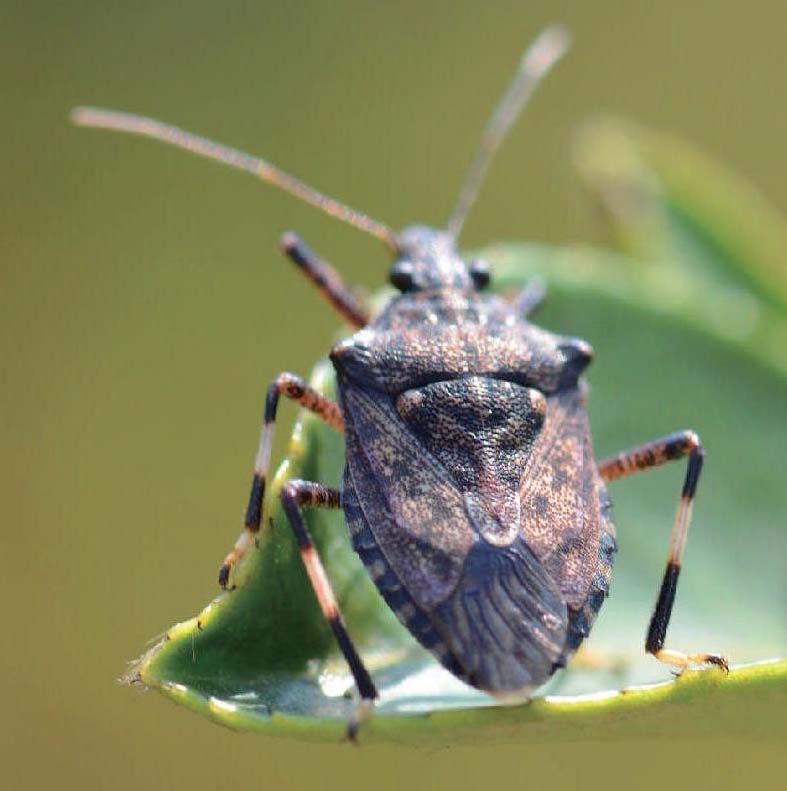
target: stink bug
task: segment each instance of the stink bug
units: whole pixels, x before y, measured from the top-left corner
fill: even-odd
[[[506,703],[522,702],[569,660],[585,638],[607,594],[617,544],[606,483],[681,458],[689,459],[664,576],[646,638],[645,651],[680,670],[692,664],[727,667],[724,657],[706,653],[686,654],[663,648],[704,453],[696,433],[682,431],[598,463],[594,460],[582,373],[593,357],[589,343],[552,334],[527,321],[542,295],[532,287],[511,301],[485,293],[491,275],[484,261],[465,261],[457,251],[457,240],[493,155],[538,83],[567,48],[567,35],[559,28],[547,29],[523,55],[519,70],[489,122],[446,230],[415,226],[398,232],[320,193],[267,162],[151,119],[93,108],[76,109],[75,123],[149,136],[246,171],[381,239],[395,255],[389,281],[401,292],[373,317],[343,284],[337,272],[291,233],[282,238],[282,248],[356,332],[330,350],[340,396],[337,404],[292,374],[282,373],[269,387],[243,533],[220,568],[219,585],[229,589],[233,566],[253,547],[260,527],[278,400],[284,394],[346,436],[346,463],[341,491],[302,479],[286,482],[280,495],[313,589],[357,684],[361,700],[348,729],[352,738],[377,697],[375,685],[347,632],[329,582],[302,517],[302,508],[343,508],[354,547],[388,605],[418,641],[458,678]]]

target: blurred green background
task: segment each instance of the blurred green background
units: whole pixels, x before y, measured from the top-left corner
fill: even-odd
[[[664,775],[627,762],[627,746],[590,733],[578,743],[487,748],[482,760],[470,747],[424,753],[273,742],[224,730],[161,699],[117,688],[114,680],[148,639],[213,596],[217,563],[238,531],[265,385],[281,369],[307,373],[335,330],[335,318],[277,251],[279,233],[295,227],[352,281],[373,289],[383,281],[388,259],[379,244],[250,179],[151,143],[70,128],[66,118],[72,105],[86,103],[144,112],[253,151],[397,228],[415,219],[439,224],[447,217],[479,134],[524,45],[548,22],[563,21],[575,34],[575,47],[538,96],[497,160],[462,240],[467,248],[502,239],[605,241],[601,227],[583,197],[568,157],[572,133],[587,116],[609,110],[685,136],[754,181],[777,206],[785,209],[784,3],[664,2],[206,3],[5,3],[0,14],[0,77],[3,98],[2,285],[2,545],[6,589],[1,678],[0,767],[11,788],[394,787],[405,763],[412,788],[527,785],[563,787],[658,782]],[[710,736],[698,743],[654,742],[652,767],[668,767],[670,784],[783,786],[773,771],[783,759],[769,744],[742,744]]]

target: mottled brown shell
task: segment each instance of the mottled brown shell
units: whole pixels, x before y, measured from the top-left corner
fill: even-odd
[[[476,687],[504,697],[523,696],[552,676],[585,637],[607,591],[615,544],[608,500],[594,461],[580,374],[592,354],[586,343],[553,335],[518,318],[504,301],[471,292],[440,291],[402,295],[372,324],[332,350],[346,426],[347,459],[342,500],[355,547],[386,600],[405,625],[449,670]]]

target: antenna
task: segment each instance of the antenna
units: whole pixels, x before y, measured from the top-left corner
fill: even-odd
[[[495,109],[483,133],[479,147],[470,167],[453,212],[448,222],[447,233],[456,240],[459,236],[470,209],[475,201],[491,161],[508,132],[541,81],[570,46],[570,36],[567,30],[559,25],[544,30],[523,54],[517,73]]]
[[[76,125],[125,132],[158,140],[249,173],[284,190],[328,214],[376,237],[382,241],[395,253],[398,249],[394,232],[385,225],[350,207],[321,193],[298,179],[262,159],[191,133],[169,124],[151,118],[123,112],[89,107],[76,107],[71,114],[71,119]]]

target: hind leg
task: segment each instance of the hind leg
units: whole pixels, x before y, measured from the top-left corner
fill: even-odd
[[[728,667],[725,657],[711,653],[700,653],[686,654],[672,649],[664,648],[666,633],[671,616],[691,518],[694,499],[704,459],[704,450],[698,435],[692,431],[682,431],[620,454],[599,464],[599,470],[605,481],[611,481],[659,466],[667,462],[688,457],[687,471],[671,535],[667,562],[660,590],[646,637],[645,649],[659,660],[682,670],[694,664],[706,664],[718,666],[726,671]]]
[[[350,740],[355,741],[360,724],[371,715],[378,692],[347,631],[326,573],[301,514],[301,507],[340,508],[340,492],[317,483],[300,480],[291,480],[282,487],[281,501],[298,543],[302,560],[322,612],[331,627],[338,644],[349,666],[361,699],[348,725],[347,734]]]

